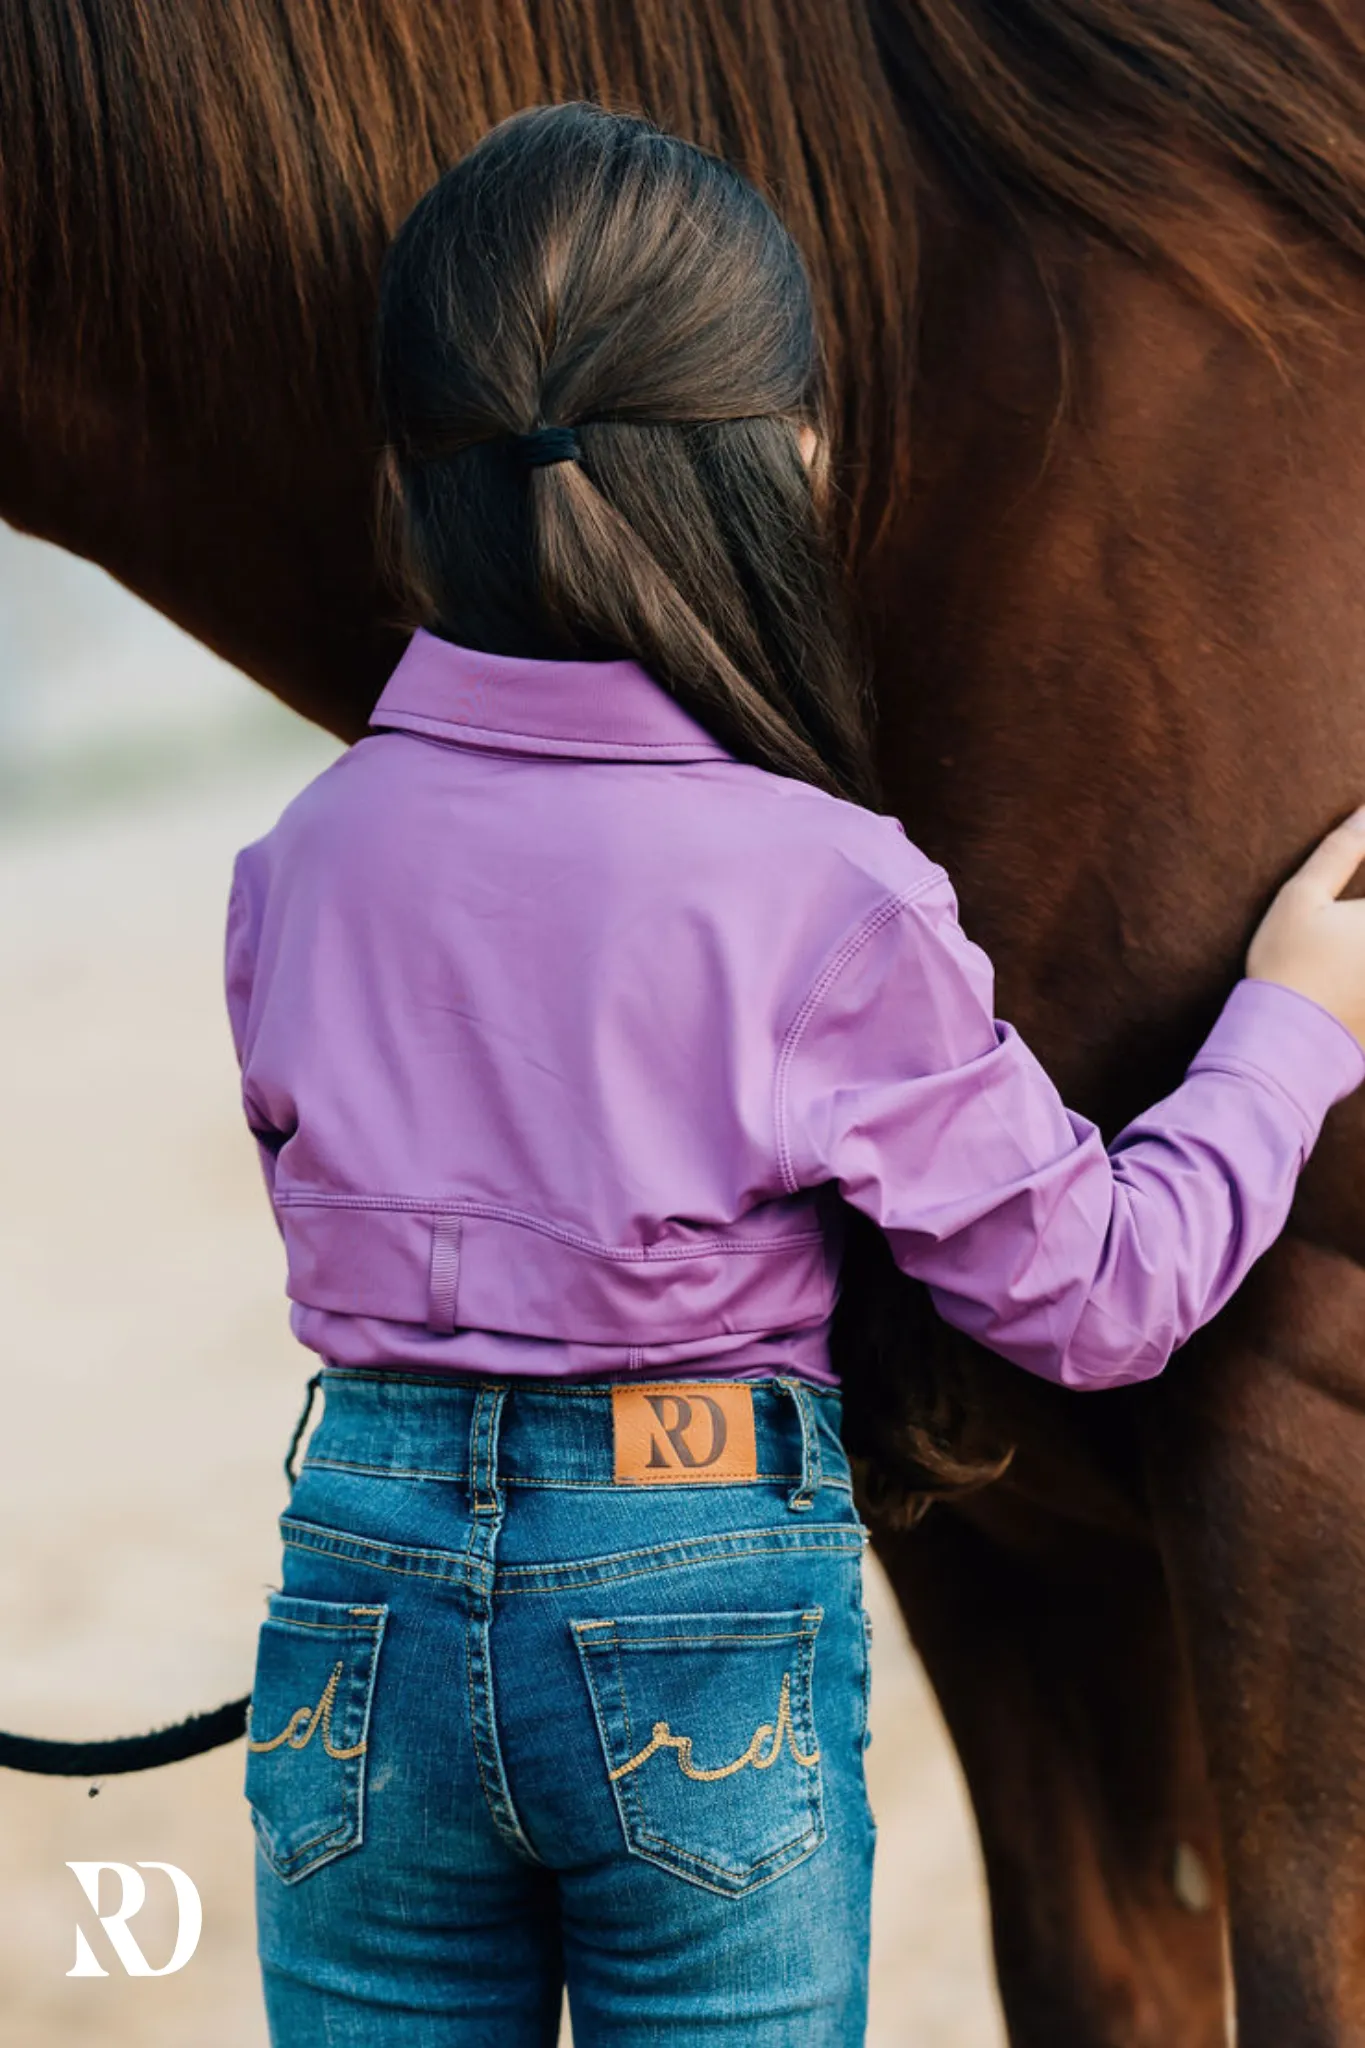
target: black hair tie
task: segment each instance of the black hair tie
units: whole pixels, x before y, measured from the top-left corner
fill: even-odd
[[[514,437],[514,444],[523,462],[530,468],[546,467],[567,461],[578,461],[581,452],[577,434],[571,426],[543,426],[529,433]]]

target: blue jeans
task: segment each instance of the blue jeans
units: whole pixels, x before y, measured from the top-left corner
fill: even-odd
[[[659,1428],[623,1454],[613,1388],[541,1381],[455,1382],[414,1373],[327,1369],[324,1410],[281,1521],[285,1576],[260,1633],[245,1782],[257,1839],[259,1947],[273,2048],[551,2048],[566,1984],[577,2048],[705,2043],[710,2048],[853,2048],[864,2039],[874,1826],[864,1789],[869,1649],[861,1583],[864,1540],[839,1435],[839,1398],[791,1379],[752,1382],[751,1478],[703,1476],[723,1430],[713,1401],[654,1395]]]

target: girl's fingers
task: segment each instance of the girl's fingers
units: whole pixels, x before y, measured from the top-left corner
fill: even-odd
[[[1362,806],[1324,838],[1291,879],[1298,893],[1311,894],[1322,901],[1334,900],[1351,880],[1365,857],[1365,806]]]

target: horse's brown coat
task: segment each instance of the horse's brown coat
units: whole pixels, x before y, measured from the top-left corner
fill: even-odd
[[[1071,1102],[1111,1130],[1180,1077],[1276,880],[1365,786],[1361,317],[1365,317],[1365,16],[1313,0],[485,0],[444,8],[414,0],[25,1],[0,13],[0,493],[7,515],[95,558],[304,711],[354,735],[394,648],[370,566],[365,331],[382,235],[439,164],[514,105],[581,91],[635,103],[734,154],[774,190],[807,247],[830,325],[864,602],[877,661],[887,793],[912,834],[955,873],[966,925],[999,963],[999,1007],[1036,1046]],[[1332,1116],[1284,1237],[1227,1311],[1152,1388],[1086,1403],[976,1354],[950,1364],[987,1436],[1019,1447],[1003,1480],[880,1544],[958,1740],[982,1824],[1011,2039],[1030,2048],[1212,2048],[1223,2032],[1219,1915],[1190,1913],[1172,1882],[1178,1844],[1194,1845],[1231,1912],[1242,2048],[1342,2048],[1365,2039],[1365,1504],[1365,1225],[1359,1097]],[[896,1462],[897,1400],[868,1376],[854,1424]]]

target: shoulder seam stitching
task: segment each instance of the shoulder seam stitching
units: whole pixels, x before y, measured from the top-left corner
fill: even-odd
[[[825,993],[856,952],[897,913],[936,884],[948,878],[946,870],[936,863],[933,871],[909,889],[885,898],[866,914],[818,976],[785,1034],[777,1058],[774,1076],[774,1116],[779,1166],[784,1190],[791,1195],[800,1192],[790,1155],[785,1122],[785,1094],[788,1071],[800,1036]]]

